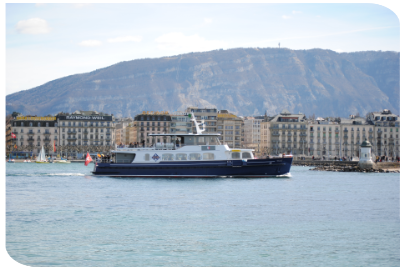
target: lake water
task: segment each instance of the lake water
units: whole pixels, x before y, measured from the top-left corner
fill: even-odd
[[[242,179],[150,179],[95,177],[91,175],[93,164],[86,167],[81,163],[55,164],[16,163],[6,165],[6,248],[10,256],[19,263],[30,266],[218,266],[400,266],[400,174],[353,173],[310,171],[308,167],[292,167],[290,178]]]

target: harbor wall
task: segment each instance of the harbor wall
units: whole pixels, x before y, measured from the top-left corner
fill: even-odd
[[[294,158],[292,165],[303,166],[348,166],[354,166],[358,165],[358,161],[343,161],[323,160],[295,160]]]

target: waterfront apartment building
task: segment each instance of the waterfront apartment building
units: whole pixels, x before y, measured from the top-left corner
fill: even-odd
[[[217,127],[217,122],[218,112],[216,108],[204,108],[192,107],[188,107],[186,111],[186,113],[194,113],[195,119],[199,122],[204,121],[205,125],[205,131],[202,133],[209,134],[215,134],[218,132]],[[192,123],[192,129],[193,133],[196,133],[196,129],[193,122]]]
[[[114,119],[113,115],[109,115],[101,112],[91,111],[76,111],[73,113],[60,113],[56,115],[57,121],[57,130],[59,135],[57,139],[58,152],[66,153],[66,156],[81,157],[86,151],[97,152],[107,152],[115,147],[115,140]]]
[[[267,117],[261,124],[260,134],[261,140],[259,148],[260,150],[260,154],[267,155],[277,155],[285,153],[285,154],[302,155],[304,152],[305,146],[307,146],[307,126],[308,122],[304,114],[301,113],[297,114],[292,114],[285,109],[280,114],[273,117]]]
[[[341,152],[336,152],[336,156],[339,156],[338,153],[342,156],[351,159],[355,157],[359,157],[360,153],[360,146],[362,142],[366,139],[372,144],[372,153],[374,153],[374,125],[368,122],[365,118],[351,115],[349,118],[341,118],[340,122],[341,138]]]
[[[137,142],[142,143],[144,142],[146,146],[153,144],[156,142],[161,142],[168,143],[170,139],[166,137],[148,137],[149,134],[162,134],[169,133],[170,126],[171,120],[171,115],[167,112],[160,112],[144,111],[143,113],[135,116],[133,120],[137,122]]]
[[[11,127],[10,128],[12,133],[16,134],[16,139],[12,140],[13,149],[9,149],[12,151],[24,152],[29,153],[29,156],[33,155],[37,155],[43,146],[47,156],[53,153],[53,146],[55,143],[56,147],[59,143],[59,134],[58,125],[56,117],[52,116],[48,116],[42,117],[26,115],[28,116],[18,115],[10,122]]]
[[[129,143],[135,144],[133,143],[137,142],[137,136],[138,126],[137,128],[138,123],[136,121],[129,124],[129,125],[124,128],[125,138],[124,143],[122,144],[129,145],[131,144]]]
[[[374,125],[374,138],[373,142],[371,142],[374,149],[373,152],[375,155],[380,156],[384,155],[386,156],[395,157],[400,156],[400,117],[394,114],[392,114],[390,110],[386,109],[380,112],[372,112],[367,115],[367,120]]]
[[[336,156],[341,156],[340,151],[343,144],[341,144],[341,128],[340,124],[337,119],[333,119],[329,118],[324,119],[320,117],[316,118],[318,119],[308,121],[308,143],[304,145],[304,150],[303,155],[315,156],[316,158],[320,157],[330,159],[328,158],[333,158]]]
[[[120,119],[116,119],[115,123],[114,121],[115,127],[115,143],[116,145],[125,144],[126,142],[126,135],[127,133],[125,128],[133,122],[132,118],[122,118]]]
[[[243,147],[251,149],[255,149],[255,151],[259,151],[259,144],[261,140],[261,136],[260,132],[261,126],[261,122],[265,120],[265,116],[250,116],[248,117],[244,117],[244,142]]]
[[[217,115],[217,133],[222,134],[218,137],[222,144],[227,144],[231,148],[242,148],[243,139],[243,134],[242,130],[244,129],[244,123],[243,118],[237,116],[233,114],[226,110],[220,110]]]
[[[193,124],[191,121],[191,119],[186,112],[172,112],[171,115],[170,132],[168,133],[175,134],[185,134],[192,133],[193,128]]]

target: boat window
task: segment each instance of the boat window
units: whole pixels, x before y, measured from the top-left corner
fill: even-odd
[[[206,160],[214,160],[214,154],[212,153],[203,153],[203,159]]]
[[[189,154],[189,160],[201,160],[201,154],[199,153],[193,153]]]
[[[199,137],[197,138],[198,142],[198,145],[204,145],[205,143],[204,144],[205,141],[205,137]]]
[[[182,153],[178,153],[177,155],[176,153],[176,160],[187,160],[187,154]]]
[[[132,163],[135,157],[135,154],[125,154],[117,153],[116,156],[116,162],[119,163]]]
[[[206,140],[209,145],[218,145],[216,138],[217,137],[211,136],[207,137],[206,136]]]
[[[251,159],[252,157],[251,158],[251,153],[247,152],[243,152],[242,155],[243,160],[244,158]]]
[[[240,159],[240,153],[238,152],[232,152],[232,159]]]
[[[186,136],[185,139],[185,143],[183,144],[188,145],[196,145],[195,139],[197,139],[193,136]]]
[[[145,161],[149,161],[150,159],[150,154],[145,154],[144,159]]]
[[[172,154],[167,153],[162,155],[162,160],[165,161],[173,161],[174,159],[174,155]]]

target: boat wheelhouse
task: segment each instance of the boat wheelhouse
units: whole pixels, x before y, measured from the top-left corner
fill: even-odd
[[[149,147],[131,148],[118,148],[112,152],[114,157],[110,160],[105,159],[100,163],[96,163],[94,167],[93,174],[103,176],[132,177],[265,177],[283,175],[289,173],[292,161],[292,156],[261,159],[254,158],[253,149],[231,149],[226,145],[222,145],[218,138],[221,134],[203,134],[204,129],[198,127],[204,123],[197,123],[193,115],[189,115],[195,123],[197,134],[148,134],[152,137],[159,136],[164,136],[166,143],[158,142]]]

